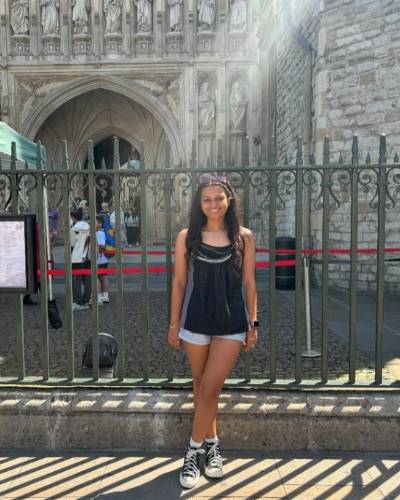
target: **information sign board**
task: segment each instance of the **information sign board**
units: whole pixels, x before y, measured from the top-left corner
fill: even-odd
[[[0,292],[29,293],[33,292],[35,287],[36,260],[35,255],[35,217],[26,215],[15,215],[17,216],[0,215]]]

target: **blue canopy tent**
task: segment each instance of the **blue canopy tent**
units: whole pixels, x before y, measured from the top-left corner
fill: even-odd
[[[0,121],[0,152],[8,156],[11,156],[11,143],[16,142],[16,155],[18,160],[26,162],[30,165],[36,165],[36,144],[20,134],[4,122]],[[46,162],[46,150],[44,146],[41,146],[41,157],[42,161]]]

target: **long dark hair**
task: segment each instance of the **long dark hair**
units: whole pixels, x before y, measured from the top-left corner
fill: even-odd
[[[228,238],[234,247],[234,256],[233,263],[236,268],[240,267],[242,254],[244,247],[244,241],[240,234],[239,213],[239,203],[237,195],[227,177],[208,176],[200,179],[200,183],[193,200],[190,215],[190,219],[186,243],[187,257],[198,254],[198,250],[201,243],[201,233],[207,222],[207,217],[201,208],[201,195],[204,188],[214,185],[221,186],[224,190],[227,196],[229,202],[229,206],[225,216],[224,221],[227,231]]]

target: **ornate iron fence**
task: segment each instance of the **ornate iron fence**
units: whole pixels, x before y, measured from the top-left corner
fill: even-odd
[[[27,377],[25,335],[30,326],[24,325],[23,296],[16,296],[17,374],[0,377],[0,383],[110,384],[125,385],[138,384],[178,385],[188,381],[176,375],[176,360],[173,352],[165,348],[166,360],[161,371],[152,369],[149,362],[151,346],[149,299],[149,276],[152,270],[149,261],[149,226],[153,218],[160,226],[154,234],[163,240],[165,262],[156,271],[165,273],[165,305],[169,304],[173,265],[173,240],[178,229],[184,225],[191,197],[203,173],[224,171],[241,196],[243,225],[253,227],[259,245],[267,258],[258,262],[259,267],[267,271],[261,277],[267,285],[263,294],[268,317],[263,330],[266,340],[262,348],[268,351],[268,366],[254,371],[252,355],[244,355],[241,374],[227,383],[262,387],[281,384],[299,387],[312,382],[340,386],[344,383],[366,385],[356,377],[357,340],[357,291],[359,259],[364,255],[376,255],[376,327],[373,383],[383,387],[383,349],[384,321],[385,253],[400,251],[396,246],[385,247],[385,218],[399,207],[400,169],[397,153],[391,165],[386,162],[386,138],[381,136],[378,164],[372,164],[368,154],[365,164],[360,165],[357,136],[353,138],[351,165],[345,165],[341,155],[337,163],[332,163],[328,137],[324,144],[323,164],[317,166],[312,157],[308,165],[303,165],[302,144],[298,139],[296,165],[277,165],[273,157],[270,165],[249,166],[246,146],[243,165],[228,168],[220,162],[214,167],[199,167],[193,157],[190,167],[172,168],[168,142],[162,168],[145,169],[143,148],[139,169],[120,169],[118,140],[114,140],[114,157],[113,170],[95,169],[92,141],[88,147],[88,168],[69,165],[66,143],[61,164],[47,167],[42,162],[39,143],[36,167],[17,168],[15,143],[12,148],[9,166],[3,163],[0,173],[0,212],[14,214],[35,211],[38,215],[40,248],[46,248],[45,218],[45,192],[63,215],[64,249],[64,268],[65,298],[65,332],[67,339],[67,363],[65,376],[55,378],[51,373],[49,360],[48,289],[48,264],[45,251],[40,253],[41,311],[41,374]],[[96,293],[92,293],[90,320],[93,370],[89,378],[79,375],[76,364],[75,345],[76,320],[73,315],[72,272],[69,232],[70,228],[69,214],[77,193],[87,193],[90,221],[95,220],[99,199],[106,200],[110,189],[115,210],[116,255],[111,273],[115,279],[115,327],[118,349],[115,377],[107,380],[102,379],[99,364],[99,307]],[[294,370],[290,377],[277,375],[277,355],[280,345],[277,317],[279,294],[275,287],[277,263],[276,238],[282,231],[282,222],[293,227],[296,244],[291,261],[285,265],[295,265],[295,274],[293,342]],[[329,307],[331,268],[343,261],[331,261],[334,253],[346,257],[349,267],[350,311],[348,321],[347,376],[345,381],[331,380],[328,368],[330,330]],[[314,271],[321,281],[322,313],[320,343],[319,378],[311,380],[303,378],[304,304],[302,277],[303,270],[302,257],[308,254],[320,254],[322,259],[314,262]],[[125,326],[127,312],[124,308],[124,273],[141,275],[140,369],[133,374],[128,371],[125,344],[128,333]],[[140,262],[135,269],[126,269],[121,237],[121,211],[140,200]],[[330,229],[336,213],[342,207],[348,207],[349,248],[331,249]],[[368,247],[359,248],[360,203],[376,218],[377,236]],[[90,253],[92,290],[97,290],[96,246],[92,244]],[[167,309],[156,321],[168,325]],[[96,241],[96,227],[90,224],[90,241]],[[310,217],[317,221],[310,224]],[[400,248],[400,229],[398,239]]]

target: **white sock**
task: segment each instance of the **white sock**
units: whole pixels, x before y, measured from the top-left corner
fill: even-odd
[[[218,437],[216,436],[212,437],[214,438],[207,438],[205,439],[206,443],[213,444],[218,443],[219,441]]]
[[[190,441],[189,446],[193,448],[199,448],[201,447],[203,442],[198,442],[194,441],[191,437]]]

